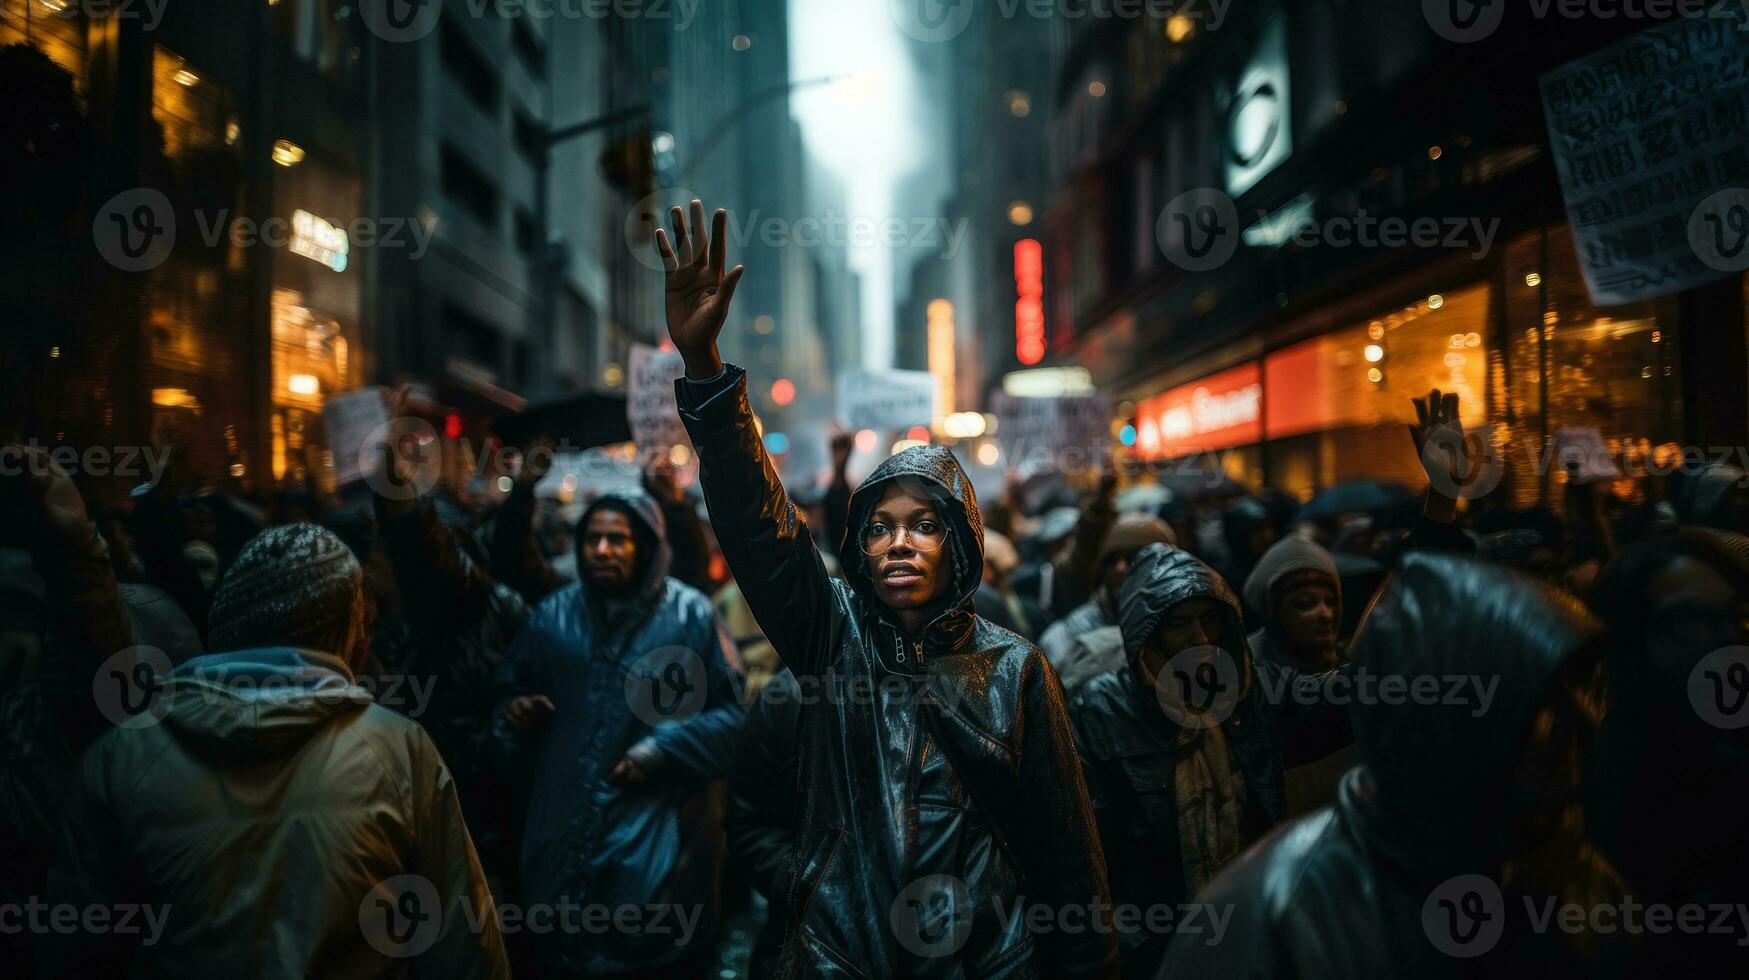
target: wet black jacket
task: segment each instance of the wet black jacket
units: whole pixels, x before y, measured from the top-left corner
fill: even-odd
[[[1502,886],[1507,829],[1513,824],[1512,785],[1532,721],[1561,671],[1573,669],[1595,627],[1574,601],[1497,565],[1411,552],[1357,636],[1352,650],[1356,664],[1386,677],[1475,677],[1496,682],[1487,710],[1474,694],[1435,703],[1358,702],[1352,712],[1362,763],[1346,775],[1338,802],[1284,827],[1227,869],[1204,893],[1203,900],[1236,909],[1227,936],[1213,947],[1187,935],[1175,939],[1159,976],[1311,977],[1556,976],[1571,972],[1556,929],[1532,934],[1523,897]],[[1460,875],[1485,875],[1499,890],[1490,895],[1450,881]],[[1435,936],[1469,955],[1454,957],[1435,945]],[[1457,917],[1455,910],[1473,908],[1485,915]]]
[[[724,827],[730,866],[771,902],[771,911],[755,945],[749,965],[750,976],[764,977],[776,972],[788,915],[781,907],[786,873],[794,857],[800,782],[797,754],[801,691],[792,673],[779,668],[749,707],[738,734]]]
[[[855,977],[1104,976],[1115,971],[1115,946],[1108,931],[1056,929],[1034,935],[1013,911],[1016,901],[1059,909],[1107,903],[1106,873],[1060,687],[1043,654],[1030,643],[975,616],[970,605],[983,565],[980,519],[972,486],[947,449],[924,447],[896,455],[878,468],[853,496],[840,555],[849,583],[833,580],[764,452],[747,399],[744,372],[732,366],[711,382],[676,382],[682,417],[699,455],[701,480],[718,540],[756,618],[797,681],[820,692],[800,707],[798,757],[802,780],[794,859],[785,872],[780,907],[788,918],[780,975]],[[955,603],[927,627],[921,641],[909,640],[874,594],[854,537],[889,480],[914,478],[934,497],[949,534]]]
[[[1247,648],[1239,599],[1219,574],[1187,551],[1156,543],[1141,552],[1124,584],[1119,603],[1127,666],[1088,681],[1075,698],[1073,712],[1106,853],[1124,855],[1111,876],[1115,900],[1142,908],[1183,903],[1195,897],[1186,893],[1175,786],[1181,731],[1137,672],[1142,647],[1171,608],[1196,597],[1216,600],[1226,613],[1223,644],[1241,677],[1248,677],[1246,692],[1223,724],[1231,757],[1244,775],[1247,806],[1239,825],[1248,840],[1258,839],[1286,816],[1283,768],[1319,759],[1348,744],[1352,735],[1343,706],[1328,697],[1323,689],[1338,673],[1313,675],[1254,658]],[[1171,937],[1169,932],[1138,929],[1120,935],[1127,972],[1157,963]]]

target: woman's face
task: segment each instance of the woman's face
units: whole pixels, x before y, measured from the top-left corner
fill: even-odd
[[[1325,582],[1304,582],[1289,588],[1277,603],[1276,618],[1282,633],[1294,649],[1320,654],[1333,652],[1337,643],[1341,612],[1340,600],[1334,588]]]

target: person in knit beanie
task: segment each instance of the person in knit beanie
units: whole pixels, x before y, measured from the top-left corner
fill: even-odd
[[[1129,513],[1118,517],[1108,532],[1100,549],[1096,570],[1098,578],[1093,596],[1046,629],[1040,640],[1040,646],[1060,675],[1064,675],[1077,641],[1095,631],[1118,624],[1117,598],[1135,557],[1150,544],[1162,543],[1176,548],[1177,538],[1171,527],[1158,517],[1140,513]],[[1081,676],[1086,671],[1069,671],[1070,676]]]
[[[299,523],[268,528],[245,545],[221,581],[209,614],[209,646],[216,652],[272,647],[291,647],[328,653],[351,662],[353,652],[364,635],[365,606],[362,569],[340,537],[315,524]]]
[[[1243,592],[1247,613],[1263,626],[1248,639],[1254,654],[1284,665],[1312,671],[1332,670],[1340,662],[1338,642],[1342,614],[1340,576],[1332,554],[1310,539],[1296,534],[1283,538],[1265,552],[1246,581]]]

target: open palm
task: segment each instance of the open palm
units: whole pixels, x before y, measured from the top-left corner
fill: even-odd
[[[670,338],[687,362],[688,374],[696,376],[719,362],[715,344],[725,321],[732,297],[745,268],[739,265],[725,274],[726,242],[726,211],[717,209],[707,238],[702,201],[691,201],[691,229],[680,207],[671,208],[672,241],[667,231],[658,227],[654,237],[666,271],[665,298],[666,319]]]

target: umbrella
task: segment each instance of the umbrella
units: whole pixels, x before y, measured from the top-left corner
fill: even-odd
[[[1221,471],[1210,466],[1194,467],[1177,468],[1158,474],[1159,481],[1174,497],[1194,500],[1211,497],[1242,495],[1246,492],[1244,487],[1238,484]]]
[[[522,411],[501,417],[493,423],[492,430],[509,446],[526,446],[544,437],[552,439],[560,451],[576,451],[630,441],[633,437],[627,418],[625,396],[591,391],[583,391],[529,403]]]
[[[1298,514],[1301,520],[1335,517],[1344,514],[1377,512],[1397,506],[1411,499],[1413,495],[1408,489],[1398,484],[1382,481],[1364,480],[1342,483],[1319,492]]]
[[[1114,501],[1114,508],[1119,513],[1127,513],[1136,511],[1155,512],[1162,506],[1174,499],[1172,491],[1157,483],[1149,482],[1130,487],[1118,494]]]

